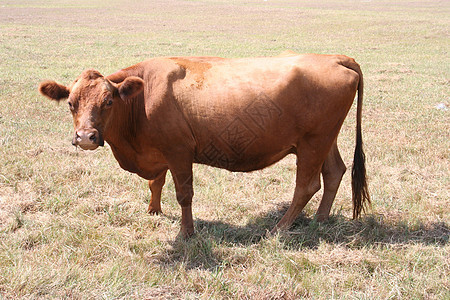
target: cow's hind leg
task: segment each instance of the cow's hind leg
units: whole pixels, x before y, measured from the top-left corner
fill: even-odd
[[[336,139],[322,167],[322,173],[324,185],[324,193],[317,212],[316,216],[317,220],[322,221],[328,219],[331,209],[333,203],[341,181],[342,177],[346,170],[346,167],[341,157],[338,149]]]
[[[309,147],[303,147],[297,155],[297,163],[296,186],[292,202],[286,213],[274,228],[273,227],[272,234],[280,230],[286,230],[291,226],[302,210],[311,198],[320,188],[320,174],[322,166],[326,153],[320,153],[320,147],[313,147],[314,144]]]
[[[149,186],[151,193],[151,197],[148,209],[148,213],[151,214],[158,214],[162,213],[161,206],[161,197],[162,189],[165,183],[165,181],[167,170],[165,170],[154,179],[148,181]]]

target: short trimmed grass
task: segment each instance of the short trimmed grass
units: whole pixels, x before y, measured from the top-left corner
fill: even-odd
[[[450,108],[449,87],[448,34],[450,5],[444,2],[424,1],[275,1],[133,1],[74,2],[73,1],[6,1],[0,5],[0,298],[15,298],[258,299],[339,298],[362,299],[450,299],[449,223],[450,217],[449,111],[435,107],[441,103]],[[294,191],[295,157],[290,156],[270,168],[252,173],[234,173],[199,165],[194,168],[194,215],[197,234],[188,241],[178,239],[180,212],[170,175],[163,193],[163,216],[148,216],[145,211],[150,197],[146,181],[120,169],[108,146],[93,152],[78,151],[70,145],[73,121],[65,104],[57,105],[38,95],[37,86],[42,79],[53,79],[68,85],[83,69],[96,68],[105,75],[153,56],[180,55],[209,55],[231,57],[276,55],[287,48],[302,53],[340,53],[354,57],[362,66],[365,77],[365,95],[363,128],[373,210],[359,221],[351,221],[350,171],[345,175],[333,207],[333,216],[325,224],[313,221],[321,194],[315,195],[289,232],[270,237],[266,235],[287,209]],[[354,145],[355,111],[353,107],[343,127],[338,141],[345,163],[350,167]]]

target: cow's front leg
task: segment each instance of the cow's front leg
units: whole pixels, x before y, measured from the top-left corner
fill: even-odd
[[[158,214],[162,213],[161,206],[161,197],[162,189],[165,183],[165,181],[167,170],[165,170],[154,179],[148,181],[149,187],[151,191],[151,196],[148,211],[149,214]]]
[[[194,234],[194,229],[192,211],[193,186],[192,163],[189,169],[170,169],[173,177],[176,191],[177,200],[180,205],[182,210],[182,214],[180,234],[181,236],[186,238]]]

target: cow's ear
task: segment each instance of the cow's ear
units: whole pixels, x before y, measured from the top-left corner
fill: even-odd
[[[60,100],[68,98],[70,92],[68,88],[53,81],[48,80],[48,81],[41,82],[38,89],[41,94],[53,100],[60,101]]]
[[[128,77],[122,82],[118,84],[118,89],[120,97],[124,100],[130,99],[136,96],[143,91],[144,87],[144,82],[141,78],[133,76],[129,76],[131,77]]]

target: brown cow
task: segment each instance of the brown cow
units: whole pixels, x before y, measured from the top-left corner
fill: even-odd
[[[87,150],[96,149],[107,141],[121,167],[148,180],[152,195],[148,212],[157,213],[161,211],[160,198],[167,170],[171,171],[175,185],[177,199],[182,208],[181,235],[188,236],[194,232],[191,204],[193,195],[192,174],[192,163],[199,163],[235,171],[247,172],[264,168],[275,163],[290,153],[297,154],[297,172],[295,193],[290,207],[272,231],[289,228],[309,200],[320,188],[320,172],[324,182],[324,193],[317,214],[319,221],[328,218],[333,201],[346,168],[339,153],[336,141],[341,127],[358,91],[355,153],[352,172],[353,215],[356,219],[370,200],[367,189],[361,131],[361,115],[363,96],[363,78],[359,65],[350,57],[335,55],[296,55],[289,53],[278,57],[264,58],[230,59],[207,57],[167,57],[150,59],[105,77],[95,70],[86,70],[68,87],[49,81],[42,82],[39,87],[41,94],[58,101],[68,98],[68,103],[73,116],[75,130],[73,144]]]

